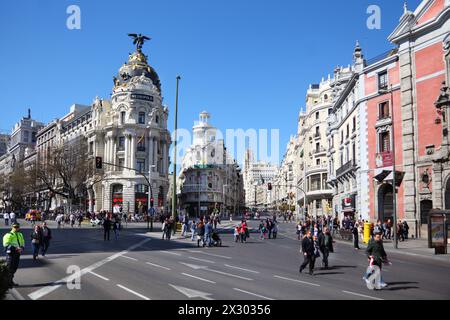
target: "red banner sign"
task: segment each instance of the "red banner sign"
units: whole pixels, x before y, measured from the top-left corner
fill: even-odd
[[[384,152],[376,155],[376,167],[379,168],[388,167],[393,166],[393,153],[391,152]]]

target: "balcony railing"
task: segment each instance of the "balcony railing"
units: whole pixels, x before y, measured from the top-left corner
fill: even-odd
[[[314,149],[313,154],[323,153],[326,152],[326,149],[322,147],[318,149],[316,149],[315,150]]]
[[[356,166],[355,161],[353,160],[351,160],[338,169],[336,171],[336,176],[337,178],[340,177],[345,174],[354,170]]]

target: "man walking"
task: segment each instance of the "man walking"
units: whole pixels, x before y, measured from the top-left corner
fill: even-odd
[[[16,219],[16,215],[12,210],[9,215],[10,216],[10,220],[11,224],[15,224],[17,223]]]
[[[3,245],[5,249],[6,255],[6,263],[8,268],[10,272],[9,287],[19,286],[13,281],[14,275],[18,268],[20,260],[20,256],[24,250],[25,246],[25,243],[23,235],[20,231],[20,225],[15,222],[12,226],[12,230],[8,233],[4,235],[3,240]]]
[[[330,232],[328,227],[325,227],[324,231],[326,231],[324,233],[320,232],[319,237],[319,244],[320,250],[322,253],[322,266],[326,269],[328,269],[328,259],[329,253],[330,253],[334,252],[333,245],[333,240]]]
[[[9,225],[9,221],[10,217],[8,212],[5,212],[4,215],[5,226],[8,226]]]
[[[103,224],[104,230],[104,241],[108,240],[109,242],[110,240],[110,236],[111,222],[107,216],[105,216]]]
[[[359,245],[359,233],[358,231],[359,225],[360,224],[356,223],[353,228],[352,231],[353,239],[354,249],[356,250],[360,250]]]
[[[382,280],[381,271],[383,262],[387,263],[387,255],[384,249],[383,243],[381,237],[381,233],[375,233],[374,238],[369,241],[366,251],[367,256],[369,260],[373,259],[373,265],[377,266],[380,270],[379,279],[379,283],[375,287],[379,288],[383,288],[388,285]],[[363,278],[367,283],[370,280],[365,277]]]
[[[302,250],[304,257],[304,261],[302,265],[300,267],[299,272],[302,273],[302,272],[306,267],[309,263],[309,275],[313,275],[315,261],[314,242],[312,238],[311,232],[312,231],[308,230],[306,236],[302,241]]]
[[[45,257],[47,251],[50,243],[50,241],[52,238],[51,229],[49,228],[48,227],[46,222],[43,222],[42,225],[42,256]]]

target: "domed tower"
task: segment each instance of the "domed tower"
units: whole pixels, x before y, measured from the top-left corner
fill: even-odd
[[[121,66],[117,75],[113,77],[114,85],[112,92],[110,107],[103,110],[106,120],[101,125],[101,138],[97,138],[96,145],[98,145],[96,156],[103,156],[103,161],[114,165],[105,165],[103,169],[108,178],[103,180],[102,190],[99,190],[103,200],[101,204],[96,205],[96,210],[119,211],[134,213],[145,213],[149,203],[148,198],[149,180],[152,187],[150,189],[154,202],[155,210],[161,211],[166,209],[166,197],[169,184],[168,178],[169,162],[170,133],[167,129],[168,109],[162,105],[161,85],[157,72],[148,64],[148,58],[142,51],[143,41],[151,39],[141,35],[131,34],[136,45],[136,51],[129,55],[128,61]]]

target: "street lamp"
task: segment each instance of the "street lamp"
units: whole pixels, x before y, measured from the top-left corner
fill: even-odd
[[[225,207],[225,188],[229,186],[230,185],[227,184],[223,185],[223,197],[222,201],[223,199],[222,206],[222,217],[224,217],[225,209],[226,205]]]
[[[176,221],[177,198],[176,181],[176,175],[177,149],[177,128],[178,106],[178,98],[179,86],[179,82],[181,78],[182,77],[178,76],[176,78],[176,95],[175,112],[175,116],[174,131],[175,135],[174,140],[174,152],[173,173],[173,189],[172,210],[172,215],[173,221]],[[174,224],[174,230],[176,230],[176,224]]]
[[[153,199],[153,195],[151,182],[152,170],[154,168],[156,168],[156,165],[151,165],[149,164],[149,186],[148,193],[147,212],[147,229],[149,229],[149,218],[151,223],[150,230],[153,231],[153,219],[154,211],[153,206],[151,202],[151,199]],[[150,156],[149,158],[149,162],[150,164]]]

